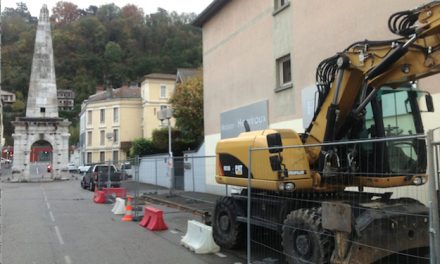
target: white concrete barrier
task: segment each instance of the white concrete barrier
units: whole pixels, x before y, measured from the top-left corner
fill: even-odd
[[[198,254],[216,253],[220,251],[220,247],[215,243],[212,237],[212,227],[203,224],[194,220],[188,220],[187,232],[181,241],[181,244],[186,247]]]
[[[121,198],[117,197],[119,198],[116,198],[116,201],[113,208],[112,207],[112,212],[117,215],[121,215],[125,214],[125,200]]]

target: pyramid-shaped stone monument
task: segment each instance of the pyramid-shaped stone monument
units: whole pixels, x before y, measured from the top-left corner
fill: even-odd
[[[70,121],[58,117],[58,110],[57,91],[50,22],[49,19],[49,12],[45,4],[41,9],[36,36],[29,89],[25,117],[18,118],[13,123],[15,130],[13,135],[14,143],[13,178],[20,180],[35,180],[60,177],[62,167],[67,165],[68,161],[68,140],[70,135],[68,129]]]

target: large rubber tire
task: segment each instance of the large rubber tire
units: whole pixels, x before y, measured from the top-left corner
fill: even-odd
[[[83,180],[82,178],[80,185],[81,183],[81,187],[84,189],[88,188],[87,187],[85,184],[84,178]]]
[[[228,249],[237,248],[243,245],[244,239],[244,227],[242,223],[238,222],[236,218],[239,208],[235,205],[233,197],[222,197],[217,200],[215,207],[212,224],[213,236],[214,240],[220,247]]]
[[[334,248],[334,240],[330,233],[322,228],[321,213],[321,208],[313,208],[309,209],[301,209],[293,211],[287,216],[284,222],[282,233],[282,244],[284,253],[289,264],[322,263],[330,263],[330,259]]]

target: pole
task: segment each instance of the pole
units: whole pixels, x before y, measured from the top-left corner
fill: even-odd
[[[434,153],[433,138],[433,130],[429,130],[427,133],[428,162],[429,166],[429,180],[432,181],[428,184],[429,188],[429,195],[430,219],[429,223],[430,239],[430,263],[432,264],[440,262],[440,245],[439,222],[439,215],[438,200],[437,196],[435,175],[436,175],[434,162],[434,158],[433,151]]]
[[[247,198],[247,264],[251,264],[251,221],[251,185],[252,157],[251,159],[252,150],[250,146],[248,150],[249,164],[248,173]]]
[[[194,170],[194,155],[191,156],[191,162],[192,160],[191,165],[192,177],[193,191],[194,193],[195,191],[195,177],[194,173],[195,175]]]
[[[109,158],[108,163],[108,168],[107,183],[107,187],[108,189],[111,188],[111,179],[110,175],[111,171],[110,164],[111,164],[111,160]],[[99,180],[98,178],[98,182],[99,184]],[[99,178],[99,175],[98,176]]]
[[[171,140],[171,118],[168,118],[168,132],[169,150],[169,162],[168,164],[169,168],[170,184],[169,195],[172,196],[173,194],[174,182],[173,163],[172,143]]]

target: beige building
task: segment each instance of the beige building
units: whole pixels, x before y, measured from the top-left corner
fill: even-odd
[[[306,118],[313,109],[313,97],[315,90],[315,74],[317,66],[322,60],[342,51],[351,43],[361,40],[382,40],[393,39],[399,37],[389,32],[387,23],[389,16],[396,12],[415,8],[422,3],[417,0],[392,0],[381,2],[371,0],[361,1],[339,0],[335,1],[243,0],[214,0],[197,18],[193,24],[202,28],[203,34],[204,117],[206,155],[214,155],[216,142],[222,137],[223,131],[236,126],[236,130],[244,131],[240,120],[231,123],[231,117],[252,112],[260,113],[250,123],[251,129],[263,127],[280,128],[289,128],[302,132],[309,122]],[[432,93],[434,98],[434,105],[440,106],[440,87],[438,83],[440,75],[418,81],[418,86]],[[424,114],[425,129],[439,126],[438,122],[432,121],[440,118],[440,109],[436,109],[436,113]],[[304,98],[312,98],[311,106]]]
[[[89,99],[83,102],[80,117],[80,141],[83,163],[91,163],[102,162],[110,160],[117,161],[126,159],[128,154],[129,148],[133,140],[141,137],[140,129],[142,108],[141,105],[140,88],[125,86],[117,89],[109,89],[105,91],[101,91],[89,97]]]
[[[157,117],[157,112],[168,107],[169,107],[169,100],[174,92],[176,80],[176,75],[156,73],[145,75],[141,85],[142,109],[141,131],[141,135],[145,138],[151,138],[153,130],[165,125],[167,125],[166,121],[161,122]],[[174,126],[175,120],[171,119],[172,126]]]
[[[80,153],[81,151],[80,164],[102,162],[110,160],[115,161],[127,160],[133,140],[140,138],[151,138],[153,130],[160,128],[162,125],[157,116],[158,111],[169,106],[168,102],[175,89],[176,76],[167,74],[153,73],[145,76],[140,87],[132,87],[124,86],[120,88],[103,90],[98,86],[97,93],[91,96],[82,104],[80,116]],[[173,118],[171,124],[174,125]],[[163,125],[167,124],[165,120]]]

